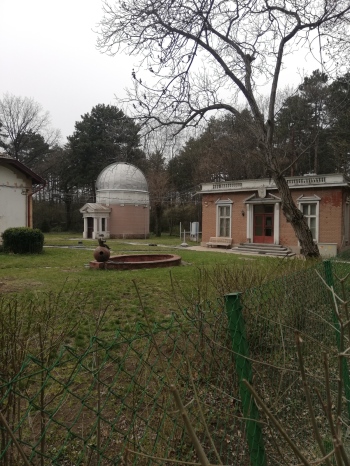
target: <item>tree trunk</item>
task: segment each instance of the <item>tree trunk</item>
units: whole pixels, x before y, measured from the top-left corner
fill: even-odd
[[[72,215],[71,209],[72,201],[68,194],[67,196],[66,194],[64,201],[65,205],[66,227],[66,231],[70,231],[72,222]]]
[[[310,230],[301,211],[297,207],[294,202],[287,181],[282,175],[277,173],[272,175],[281,198],[281,202],[282,210],[286,219],[291,225],[300,243],[301,249],[301,253],[307,258],[316,258],[320,257],[318,246],[314,241]]]
[[[155,233],[156,237],[161,237],[161,229],[162,211],[163,211],[162,206],[160,203],[156,203],[155,206]]]

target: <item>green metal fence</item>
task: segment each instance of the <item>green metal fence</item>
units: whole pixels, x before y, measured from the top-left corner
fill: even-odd
[[[173,318],[169,325],[152,327],[138,326],[133,337],[120,331],[108,342],[93,338],[84,352],[66,346],[45,365],[40,358],[27,357],[16,375],[8,381],[0,372],[0,466],[23,464],[44,465],[138,465],[186,463],[199,463],[198,454],[184,421],[187,416],[210,464],[240,465],[299,464],[286,443],[243,384],[243,378],[252,384],[273,414],[285,427],[293,441],[313,460],[320,457],[311,429],[296,349],[296,331],[303,341],[301,348],[309,386],[318,390],[312,390],[312,402],[326,452],[332,448],[332,436],[324,420],[321,400],[326,398],[322,354],[328,354],[331,378],[330,387],[332,396],[336,397],[338,357],[337,336],[341,333],[334,319],[333,295],[326,284],[334,286],[338,294],[344,298],[348,296],[349,284],[337,280],[350,272],[350,264],[338,259],[325,267],[324,263],[244,292],[223,297],[216,303],[206,303]],[[344,388],[344,426],[348,420],[347,404],[349,385]],[[186,415],[174,401],[174,386],[179,393]],[[339,312],[348,312],[344,305]]]

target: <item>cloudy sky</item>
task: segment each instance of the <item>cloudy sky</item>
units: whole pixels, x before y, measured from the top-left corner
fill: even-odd
[[[92,107],[100,103],[109,104],[116,104],[114,96],[123,97],[125,88],[131,83],[131,73],[135,59],[122,55],[111,57],[102,54],[95,49],[97,24],[102,17],[102,0],[0,0],[0,98],[6,92],[18,96],[29,97],[41,104],[44,110],[50,112],[53,127],[61,130],[63,140],[74,132],[74,124],[83,114],[91,111]],[[303,57],[297,57],[294,68],[282,77],[282,84],[299,83],[304,67],[315,69],[317,65],[312,66],[303,61]]]
[[[0,97],[7,92],[17,96],[30,97],[41,104],[44,110],[50,111],[52,126],[61,130],[63,136],[62,141],[73,132],[75,121],[80,120],[81,115],[91,110],[93,106],[100,103],[115,104],[115,95],[122,96],[125,88],[131,80],[132,58],[122,55],[113,58],[96,51],[96,26],[102,15],[102,0],[0,0]]]

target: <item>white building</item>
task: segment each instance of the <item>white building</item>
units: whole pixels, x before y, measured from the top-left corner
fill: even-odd
[[[19,161],[4,154],[0,154],[0,236],[7,228],[16,227],[32,227],[33,223],[32,216],[32,197],[34,193],[45,186],[45,181],[38,175],[33,172],[27,167]]]
[[[111,238],[147,238],[149,235],[149,195],[147,181],[141,170],[131,164],[125,163],[113,163],[105,168],[99,175],[96,182],[96,203],[87,203],[79,210],[83,214],[84,224],[83,238],[88,238],[97,239],[102,236],[106,239]]]

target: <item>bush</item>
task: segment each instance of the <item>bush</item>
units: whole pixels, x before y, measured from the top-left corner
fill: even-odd
[[[33,229],[25,227],[17,227],[15,228],[10,228],[6,230],[2,233],[3,245],[4,252],[11,252],[17,254],[23,254],[28,253],[35,254],[41,253],[43,249],[44,240],[44,236],[42,232],[38,229]]]

